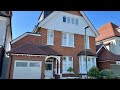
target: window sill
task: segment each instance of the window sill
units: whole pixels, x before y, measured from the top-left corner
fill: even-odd
[[[69,73],[71,72],[64,72],[61,74],[76,74],[73,72]]]
[[[60,46],[71,48],[76,48],[73,46],[68,46],[62,45]]]
[[[55,44],[47,44],[45,45],[49,45],[53,46]]]

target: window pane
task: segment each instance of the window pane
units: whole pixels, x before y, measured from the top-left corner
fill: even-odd
[[[68,67],[66,68],[72,67],[73,69],[72,57],[68,57]]]
[[[82,70],[83,72],[81,73],[86,73],[86,59],[87,58],[83,57],[83,63]]]
[[[63,16],[63,22],[66,22],[66,18],[67,17]]]
[[[91,68],[91,62],[90,58],[88,58],[87,63],[87,70],[89,71]]]
[[[89,36],[86,36],[86,41],[87,49],[89,49]]]
[[[28,62],[16,62],[16,67],[27,67]]]
[[[72,18],[72,24],[74,24],[74,18]]]
[[[40,63],[36,62],[30,62],[30,67],[40,67]]]
[[[67,23],[70,23],[70,17],[67,17]]]
[[[62,64],[63,62],[62,67],[63,72],[66,72],[67,70],[67,58],[65,57],[63,57],[63,61]]]
[[[78,19],[74,20],[76,21],[76,25],[78,25]]]
[[[62,33],[62,45],[67,45],[67,34],[66,33]]]
[[[52,70],[52,64],[45,64],[45,70]]]
[[[95,65],[96,63],[95,62],[95,58],[92,58],[92,66],[97,66]]]
[[[53,44],[54,35],[53,37],[54,34],[54,31],[52,31],[48,30],[47,39],[47,43],[49,44]]]
[[[69,34],[69,46],[74,46],[74,34]]]

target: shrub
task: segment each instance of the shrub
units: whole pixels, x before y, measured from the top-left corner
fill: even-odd
[[[88,75],[89,77],[90,75],[91,80],[93,78],[97,79],[100,78],[100,72],[98,68],[97,67],[93,67],[89,70]]]
[[[100,72],[101,77],[105,76],[107,80],[108,79],[115,79],[115,75],[112,70],[109,69],[105,69]]]
[[[72,72],[73,70],[72,66],[71,68],[70,66],[67,71]]]

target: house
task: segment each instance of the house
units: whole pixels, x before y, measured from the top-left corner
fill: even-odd
[[[108,22],[108,23],[102,26],[98,29],[99,34],[100,34],[97,38],[96,36],[96,41],[97,45],[101,43],[101,42],[105,45],[108,50],[117,55],[120,55],[120,30],[119,26],[118,26],[111,22]]]
[[[84,79],[86,76],[87,72],[91,67],[96,66],[96,49],[95,38],[99,35],[97,31],[92,24],[83,11],[42,11],[42,12],[39,18],[38,23],[34,29],[33,32],[27,32],[15,39],[11,41],[11,45],[12,49],[8,52],[7,52],[10,57],[9,60],[8,70],[6,78],[11,79],[48,79],[53,78],[58,79],[56,78],[62,79],[66,79],[67,77],[78,78],[80,74]],[[86,70],[85,46],[84,41],[85,43],[85,27],[89,25],[89,28],[87,28],[86,39],[86,43],[87,51],[86,49],[87,59],[87,66],[88,68]],[[71,72],[68,71],[69,68],[72,68]]]
[[[10,48],[10,42],[12,39],[12,35],[11,22],[12,12],[10,11],[0,11],[0,76],[1,78],[4,77],[5,74],[7,70],[7,66],[6,68],[8,60],[9,55],[8,57],[6,53],[6,52],[10,50],[11,46]]]
[[[97,67],[100,69],[98,70],[111,69],[111,65],[120,65],[120,55],[117,55],[108,50],[105,45],[101,44],[96,46],[97,60]]]

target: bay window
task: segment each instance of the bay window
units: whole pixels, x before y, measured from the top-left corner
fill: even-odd
[[[86,68],[86,60],[85,56],[81,56],[80,58],[79,56],[79,66],[80,70],[79,68],[81,74],[86,74],[87,72],[88,71],[93,67],[95,66],[96,68],[96,57],[88,56],[87,57],[87,71]]]
[[[73,59],[74,58],[65,56],[64,58],[63,56],[62,67],[62,72],[64,73],[68,73],[68,71],[67,71],[71,66],[73,69]]]

